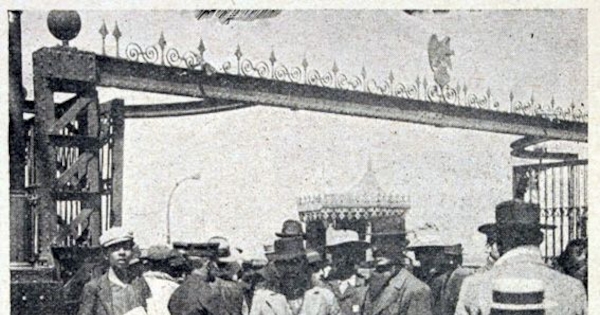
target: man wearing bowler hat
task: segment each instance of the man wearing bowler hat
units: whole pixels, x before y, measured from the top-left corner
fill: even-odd
[[[151,291],[146,282],[141,275],[132,272],[129,264],[133,256],[134,239],[132,233],[120,227],[115,227],[104,232],[99,240],[110,266],[107,272],[99,278],[93,279],[84,286],[78,315],[146,315],[147,299],[151,297]]]
[[[432,307],[431,291],[427,285],[418,279],[403,267],[404,251],[408,243],[403,217],[395,216],[376,218],[371,221],[372,228],[371,241],[375,263],[375,269],[368,281],[368,287],[362,314],[369,315],[432,315],[431,305]]]
[[[303,238],[297,237],[283,237],[274,242],[274,251],[269,257],[278,275],[276,288],[270,289],[259,289],[254,293],[250,315],[340,315],[340,309],[336,299],[331,291],[323,287],[315,286],[311,288],[309,264],[303,242]]]
[[[302,225],[299,221],[290,219],[285,221],[284,221],[281,232],[276,232],[275,235],[280,238],[291,238],[298,237],[303,238],[306,236],[304,235]]]
[[[496,234],[498,250],[501,255],[489,271],[468,277],[464,281],[460,292],[455,314],[460,315],[482,314],[480,315],[498,314],[498,310],[494,310],[494,305],[515,303],[530,300],[517,285],[515,290],[501,296],[494,292],[498,290],[497,283],[509,282],[518,277],[524,285],[528,283],[539,282],[543,284],[543,301],[536,301],[536,304],[543,304],[545,315],[572,315],[587,314],[587,304],[585,291],[582,284],[578,281],[552,269],[543,262],[539,246],[543,240],[543,234],[541,229],[551,229],[556,227],[550,225],[540,224],[540,209],[538,205],[517,200],[510,200],[497,205],[495,215],[497,221],[493,224],[486,224],[484,229],[494,230]],[[501,314],[514,314],[505,312]]]

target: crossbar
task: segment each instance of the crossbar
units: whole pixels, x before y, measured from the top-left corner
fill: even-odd
[[[384,119],[437,126],[476,130],[517,135],[542,137],[550,139],[587,142],[587,123],[561,120],[551,120],[536,116],[529,116],[470,107],[466,107],[359,92],[257,78],[215,73],[210,75],[202,71],[134,62],[105,56],[96,56],[99,82],[100,86],[202,98],[224,99],[285,108]]]

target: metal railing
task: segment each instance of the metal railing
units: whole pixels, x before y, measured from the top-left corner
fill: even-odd
[[[541,211],[541,223],[555,225],[555,229],[544,230],[544,241],[541,245],[544,257],[548,260],[559,256],[568,243],[574,239],[587,237],[587,225],[588,211],[587,192],[588,186],[587,171],[588,160],[570,160],[564,162],[515,166],[513,170],[514,196],[528,202],[539,204]]]

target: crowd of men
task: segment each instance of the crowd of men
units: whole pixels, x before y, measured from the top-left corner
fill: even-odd
[[[306,249],[305,234],[299,221],[286,220],[273,245],[267,248],[266,259],[236,260],[227,239],[217,236],[201,243],[175,243],[172,247],[154,246],[135,258],[133,234],[121,228],[113,228],[103,233],[100,240],[110,266],[106,273],[89,281],[84,287],[78,315],[152,315],[157,314],[190,315],[428,315],[522,314],[572,315],[587,314],[587,244],[583,239],[571,242],[559,259],[560,271],[544,263],[539,247],[543,239],[542,230],[555,228],[540,223],[540,209],[535,205],[512,199],[496,206],[496,223],[482,225],[478,230],[486,235],[490,252],[486,265],[477,269],[461,267],[461,246],[411,247],[421,265],[414,270],[405,253],[409,244],[403,222],[389,218],[372,223],[368,242],[355,231],[327,228],[325,248]]]

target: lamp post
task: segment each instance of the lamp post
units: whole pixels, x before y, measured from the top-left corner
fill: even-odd
[[[199,181],[201,177],[199,172],[198,174],[191,175],[180,180],[176,182],[170,193],[168,200],[167,206],[166,223],[167,244],[170,245],[171,243],[171,228],[170,230],[171,223],[170,225],[171,217],[171,204],[172,198],[174,194],[178,187],[179,187],[185,182],[189,180]]]

